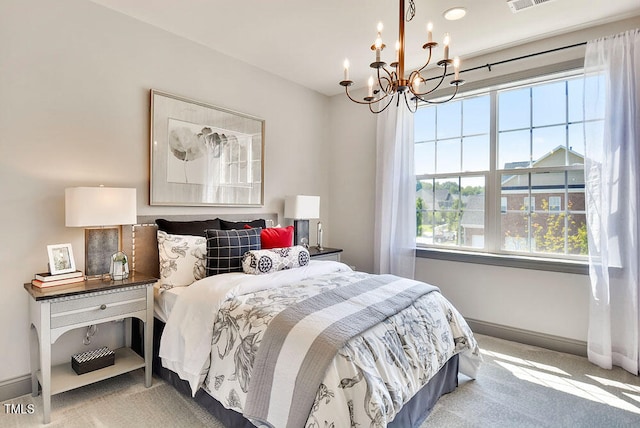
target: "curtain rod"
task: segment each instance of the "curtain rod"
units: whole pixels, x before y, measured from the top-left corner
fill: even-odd
[[[585,45],[588,43],[586,42],[581,42],[574,44],[560,47],[543,51],[521,56],[508,59],[492,63],[489,63],[471,68],[462,70],[458,73],[461,73],[478,70],[478,69],[487,68],[490,72],[492,66],[500,65],[511,62],[529,58],[541,55],[555,52],[567,49]],[[434,77],[424,80],[427,81],[434,80],[443,78],[440,76],[438,77]],[[450,73],[446,76],[453,75],[453,73]]]

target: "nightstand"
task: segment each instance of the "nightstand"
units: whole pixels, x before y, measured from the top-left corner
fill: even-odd
[[[316,246],[311,246],[308,248],[310,255],[311,259],[318,260],[322,260],[341,261],[341,254],[343,250],[341,249],[324,247],[322,250],[318,250]]]
[[[29,282],[23,286],[30,295],[29,305],[31,328],[31,361],[32,395],[38,396],[38,383],[42,388],[44,423],[50,423],[51,395],[60,393],[144,367],[145,371],[145,386],[150,388],[152,380],[153,302],[153,285],[158,279],[138,273],[133,272],[128,279],[115,281],[95,279],[72,284],[43,288],[34,287]],[[115,350],[115,364],[104,368],[80,375],[76,375],[71,366],[71,355],[68,363],[51,367],[51,348],[58,338],[67,331],[92,325],[121,319],[125,319],[125,347]],[[131,350],[131,317],[138,318],[144,322],[144,359]]]

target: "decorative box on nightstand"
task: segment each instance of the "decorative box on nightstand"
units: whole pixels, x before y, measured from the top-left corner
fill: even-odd
[[[32,395],[37,397],[40,383],[42,390],[44,423],[50,423],[51,395],[60,393],[141,368],[145,367],[145,385],[150,388],[152,379],[153,301],[153,285],[157,279],[134,271],[126,280],[88,280],[72,284],[42,288],[35,287],[28,283],[23,286],[31,297],[29,301],[31,329],[31,361]],[[125,347],[114,350],[114,364],[82,374],[77,374],[72,368],[71,361],[55,367],[51,367],[51,348],[62,334],[70,330],[121,319],[126,319]],[[144,359],[131,350],[131,318],[138,318],[144,322]]]
[[[310,257],[315,260],[324,260],[341,261],[341,253],[344,251],[341,249],[324,247],[322,250],[318,250],[318,248],[314,246],[312,248],[311,245],[308,249],[310,254]]]

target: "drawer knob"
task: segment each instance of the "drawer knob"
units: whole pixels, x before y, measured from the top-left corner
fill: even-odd
[[[108,307],[104,304],[102,304],[100,307],[101,310],[104,310]]]

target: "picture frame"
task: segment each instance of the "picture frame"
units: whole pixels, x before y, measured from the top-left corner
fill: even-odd
[[[150,140],[150,205],[189,206],[264,206],[264,139],[265,121],[259,118],[179,96],[151,89]]]
[[[76,271],[76,267],[72,247],[70,243],[61,244],[47,245],[47,250],[49,262],[49,272],[53,275],[67,273]]]

